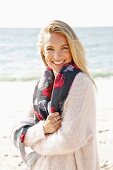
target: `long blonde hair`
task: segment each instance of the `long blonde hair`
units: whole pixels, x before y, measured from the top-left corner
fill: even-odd
[[[40,52],[41,55],[45,65],[47,66],[47,64],[45,60],[45,57],[43,53],[44,44],[44,40],[45,36],[43,36],[47,33],[58,33],[64,35],[66,37],[68,44],[69,45],[72,56],[72,58],[75,64],[89,77],[94,84],[95,84],[95,83],[91,74],[88,70],[87,65],[87,61],[85,55],[85,51],[83,46],[81,42],[75,33],[75,31],[66,23],[62,21],[57,20],[53,20],[47,24],[45,27],[41,29],[38,39],[38,45]]]

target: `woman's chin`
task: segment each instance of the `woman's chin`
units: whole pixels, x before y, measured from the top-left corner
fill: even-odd
[[[52,70],[54,70],[54,72],[59,73],[63,66],[64,65],[59,65],[61,66],[58,66]]]

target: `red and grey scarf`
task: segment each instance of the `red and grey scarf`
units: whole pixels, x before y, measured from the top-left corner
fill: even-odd
[[[37,84],[35,88],[33,99],[34,112],[35,116],[35,121],[36,123],[41,120],[46,120],[47,117],[50,111],[51,113],[55,112],[59,112],[61,115],[64,102],[65,101],[71,86],[74,79],[77,74],[81,71],[75,64],[71,62],[63,66],[63,67],[57,75],[58,76],[54,77],[54,74],[52,69],[48,67],[47,68],[42,76],[40,80]],[[50,104],[50,108],[48,111],[49,106]]]
[[[44,72],[44,73],[38,82],[35,88],[33,98],[33,104],[34,110],[35,120],[34,124],[42,120],[46,120],[46,119],[50,112],[52,113],[55,112],[60,112],[58,113],[62,114],[63,105],[65,100],[66,100],[68,94],[74,79],[79,72],[81,72],[81,71],[75,64],[71,62],[72,63],[65,64],[57,75],[56,77],[55,77],[52,69],[48,67],[46,69]],[[19,131],[20,141],[23,143],[27,130],[31,125],[29,124],[25,124],[27,125],[22,126]],[[50,104],[50,108],[49,106]]]

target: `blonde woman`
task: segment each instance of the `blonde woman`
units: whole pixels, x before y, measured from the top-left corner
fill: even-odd
[[[39,41],[38,43],[41,56],[43,61],[45,65],[45,69],[43,74],[37,84],[34,91],[33,101],[33,105],[32,114],[34,115],[32,119],[32,123],[28,124],[24,122],[22,126],[15,132],[14,137],[16,134],[16,141],[19,140],[20,145],[24,146],[24,149],[29,147],[34,151],[35,159],[31,156],[27,156],[27,165],[29,169],[36,170],[99,170],[97,147],[96,136],[96,119],[95,96],[95,84],[93,78],[89,72],[87,67],[84,49],[81,43],[73,29],[66,23],[62,21],[57,20],[53,20],[40,31]]]

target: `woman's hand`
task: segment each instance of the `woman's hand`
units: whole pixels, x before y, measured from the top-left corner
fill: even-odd
[[[48,116],[43,126],[44,132],[45,134],[49,134],[53,133],[58,130],[61,126],[61,121],[62,123],[61,117],[58,112],[54,112],[54,113],[48,115]]]

